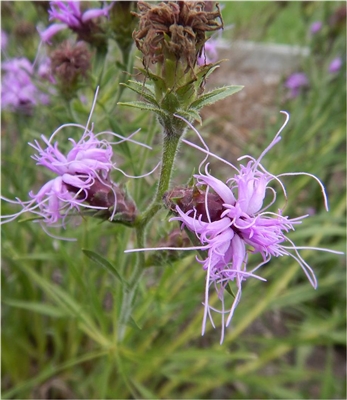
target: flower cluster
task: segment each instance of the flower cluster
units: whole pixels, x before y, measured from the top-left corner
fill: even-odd
[[[13,111],[19,110],[30,111],[31,107],[40,104],[49,104],[49,95],[41,92],[33,82],[33,77],[35,72],[33,66],[27,58],[16,58],[4,62],[0,65],[4,73],[2,77],[1,97],[2,107]]]
[[[122,189],[111,180],[110,174],[114,169],[119,170],[112,161],[113,151],[111,143],[104,139],[100,140],[99,135],[106,134],[121,138],[116,144],[126,140],[147,147],[149,147],[131,139],[136,132],[126,138],[112,132],[106,131],[95,134],[88,129],[89,119],[86,127],[78,124],[65,124],[58,128],[48,139],[42,134],[41,138],[45,145],[43,148],[37,140],[28,144],[38,152],[32,157],[38,165],[43,166],[55,174],[54,178],[45,183],[37,193],[30,192],[31,201],[12,200],[2,197],[5,201],[23,207],[18,213],[2,216],[2,223],[10,222],[24,213],[29,212],[37,216],[42,227],[65,227],[67,217],[73,215],[80,215],[83,208],[94,210],[94,214],[99,211],[105,217],[113,220],[116,214],[121,214],[123,223],[130,223],[136,218],[136,208],[133,202]],[[54,137],[64,128],[69,126],[85,130],[82,136],[78,142],[71,138],[69,140],[72,146],[66,155],[61,152],[57,141],[53,142]]]
[[[102,9],[92,9],[82,12],[80,6],[80,1],[51,1],[50,4],[49,15],[49,19],[58,21],[61,23],[55,23],[51,25],[46,29],[40,33],[41,38],[44,43],[50,43],[52,37],[62,30],[69,28],[78,34],[78,39],[81,40],[96,44],[95,39],[96,34],[100,33],[100,28],[91,20],[103,16],[107,16],[112,4]]]
[[[38,216],[40,221],[48,226],[57,226],[58,222],[64,226],[66,218],[73,209],[79,213],[82,207],[98,209],[106,209],[116,205],[116,192],[109,176],[110,172],[114,167],[111,159],[113,152],[111,146],[105,141],[100,141],[91,131],[86,130],[78,142],[70,139],[73,146],[66,156],[59,150],[57,142],[51,143],[56,132],[48,139],[42,135],[42,139],[46,146],[43,149],[37,140],[31,145],[37,152],[32,158],[40,165],[45,167],[58,176],[46,182],[36,194],[30,191],[29,196],[33,199],[26,202],[19,201],[15,202],[23,207],[21,211],[11,216],[6,216],[5,222],[9,222],[25,212],[30,212]],[[104,199],[100,199],[100,193],[105,193]]]
[[[184,248],[188,250],[198,250],[202,256],[197,259],[207,273],[204,304],[205,308],[202,331],[204,333],[208,316],[214,326],[211,310],[221,313],[223,324],[221,342],[224,336],[224,326],[228,326],[241,296],[243,281],[251,277],[266,280],[254,273],[262,266],[269,262],[272,257],[289,256],[295,259],[300,265],[312,286],[317,288],[317,281],[311,268],[299,254],[299,248],[288,238],[287,233],[294,230],[295,226],[301,223],[308,215],[293,218],[283,215],[282,208],[275,212],[268,210],[276,201],[276,190],[270,186],[271,181],[279,184],[286,197],[286,190],[279,177],[290,175],[304,174],[313,177],[321,186],[326,208],[327,200],[322,183],[313,175],[305,173],[287,173],[276,176],[267,171],[261,163],[263,157],[281,138],[280,133],[288,121],[289,115],[287,120],[268,147],[264,150],[258,159],[248,156],[242,157],[238,160],[248,159],[247,164],[237,167],[220,158],[211,152],[183,139],[185,143],[223,161],[236,171],[233,177],[224,182],[208,173],[208,163],[205,168],[205,174],[201,173],[194,175],[195,183],[193,188],[181,188],[173,189],[165,195],[165,205],[176,214],[170,221],[181,221],[181,227],[192,233],[195,238],[195,246]],[[237,291],[231,309],[225,310],[224,299],[225,290],[229,290],[229,281],[236,281]],[[222,304],[222,308],[219,312],[209,304],[209,289],[211,285],[215,287]],[[261,263],[251,270],[247,270],[248,254],[260,253],[262,259]],[[266,193],[272,194],[271,200],[265,205]],[[176,248],[165,247],[164,250],[172,250]],[[137,249],[129,251],[146,250],[150,249]],[[229,315],[225,322],[225,314]],[[202,139],[198,132],[190,125]]]

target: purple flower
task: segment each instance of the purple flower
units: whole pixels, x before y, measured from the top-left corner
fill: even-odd
[[[223,26],[223,30],[224,31],[220,30],[211,36],[204,44],[202,53],[197,59],[197,64],[200,66],[207,64],[213,63],[217,62],[219,57],[218,53],[218,49],[221,48],[228,47],[227,43],[223,44],[222,32],[233,28],[233,25]]]
[[[110,171],[115,168],[111,160],[113,153],[111,145],[105,140],[100,140],[90,131],[86,128],[81,139],[77,143],[73,139],[69,139],[72,145],[71,150],[65,155],[58,149],[58,142],[52,142],[53,137],[62,127],[61,127],[48,139],[41,135],[45,147],[41,146],[37,140],[33,143],[28,143],[38,152],[32,158],[40,165],[45,167],[57,176],[45,183],[36,194],[31,191],[28,195],[33,199],[26,202],[17,201],[11,202],[22,205],[22,210],[15,214],[3,217],[5,222],[9,222],[26,212],[30,212],[38,216],[40,222],[50,226],[65,226],[65,220],[72,209],[79,213],[82,208],[107,209],[105,205],[93,205],[93,195],[102,188],[114,195],[112,205],[116,206],[116,198],[114,186],[109,177]],[[63,127],[71,125],[81,127],[75,124],[68,124]]]
[[[3,108],[13,111],[20,110],[27,110],[38,104],[49,104],[49,96],[43,93],[37,88],[32,79],[34,74],[34,70],[32,64],[25,58],[14,58],[16,59],[9,60],[2,63],[1,67],[4,72],[2,77],[1,98]]]
[[[214,63],[218,60],[218,49],[217,51],[218,40],[211,38],[205,43],[204,48],[202,55],[197,58],[197,61],[198,65],[203,65],[207,64]]]
[[[44,43],[50,43],[51,38],[60,31],[69,28],[80,35],[87,35],[91,27],[87,24],[93,19],[102,16],[107,16],[109,10],[112,6],[112,3],[107,7],[100,9],[94,9],[88,10],[82,13],[80,9],[80,1],[51,1],[50,4],[51,7],[49,11],[49,20],[56,20],[61,23],[55,23],[51,25],[46,29],[40,33],[41,38]]]
[[[328,69],[329,73],[335,74],[336,73],[341,69],[342,65],[342,61],[341,57],[335,57],[337,58],[333,59],[329,65]]]
[[[297,247],[286,234],[309,215],[292,218],[284,215],[280,208],[277,213],[268,210],[276,202],[276,191],[270,184],[274,182],[281,187],[286,197],[286,190],[279,177],[304,174],[313,177],[321,186],[326,208],[327,202],[324,186],[316,177],[307,173],[286,173],[275,176],[266,170],[261,163],[263,157],[281,138],[280,133],[290,118],[287,113],[287,120],[270,144],[256,160],[250,156],[243,156],[238,160],[248,160],[247,164],[241,164],[238,168],[210,152],[202,137],[190,123],[185,120],[197,134],[204,145],[204,149],[184,139],[183,142],[201,151],[222,161],[236,171],[233,177],[224,182],[208,173],[208,163],[205,168],[205,173],[194,174],[195,182],[194,188],[172,190],[165,198],[166,205],[178,215],[169,220],[176,220],[193,233],[199,244],[185,248],[177,248],[177,250],[197,250],[204,255],[197,259],[206,272],[206,279],[202,333],[204,333],[208,316],[214,326],[211,310],[220,313],[222,317],[222,328],[221,343],[224,336],[224,327],[229,325],[242,293],[242,282],[251,277],[261,280],[266,280],[255,274],[260,267],[270,261],[272,257],[289,256],[295,259],[300,265],[312,286],[317,288],[317,280],[310,266],[303,259],[297,251],[305,247]],[[230,307],[226,307],[224,294],[231,280],[236,283],[237,291]],[[222,304],[221,310],[217,310],[209,304],[209,290],[212,285],[215,289]],[[253,269],[247,270],[248,255],[259,253],[263,260]],[[267,193],[271,195],[270,201],[265,201]],[[146,250],[151,249],[134,249],[126,252]],[[166,250],[175,250],[166,246]]]
[[[311,34],[313,34],[313,35],[317,33],[321,30],[322,26],[323,25],[321,21],[316,21],[311,24],[310,29]]]
[[[39,77],[44,80],[48,81],[53,84],[57,83],[53,75],[52,74],[51,63],[51,59],[48,57],[44,57],[46,58],[42,59],[38,66],[37,73],[38,77]]]
[[[32,190],[29,194],[31,201],[11,200],[1,196],[0,198],[12,204],[20,205],[22,209],[16,214],[1,216],[2,223],[10,222],[24,213],[29,212],[37,216],[42,227],[65,227],[66,218],[71,215],[72,210],[77,216],[85,209],[104,210],[111,221],[118,211],[122,213],[123,221],[131,222],[136,216],[136,208],[133,202],[110,178],[110,174],[113,170],[117,170],[128,176],[122,171],[116,167],[112,160],[113,152],[111,144],[116,144],[127,141],[141,145],[150,149],[150,147],[131,139],[138,131],[125,138],[115,133],[107,131],[94,134],[88,127],[95,104],[98,91],[97,90],[91,112],[86,127],[78,124],[65,124],[58,128],[48,139],[42,135],[43,147],[37,140],[28,144],[36,150],[36,154],[32,156],[37,165],[42,165],[56,176],[44,184],[36,194]],[[57,141],[53,142],[54,137],[64,128],[69,126],[83,129],[83,135],[78,142],[70,138],[71,148],[66,155],[61,152]],[[118,141],[110,143],[106,139],[100,140],[99,135],[106,134],[122,139]],[[152,171],[142,176],[149,175]]]
[[[8,43],[8,36],[6,32],[2,30],[1,31],[1,50],[4,51],[6,50]]]
[[[293,98],[297,97],[300,93],[301,89],[309,86],[309,82],[307,76],[303,73],[294,73],[288,77],[285,83],[285,87],[289,89],[290,89],[290,97]]]
[[[206,175],[202,174],[194,175],[197,187],[204,188],[206,193],[215,192],[222,200],[224,210],[219,219],[213,220],[209,217],[213,210],[209,204],[209,199],[206,195],[205,211],[199,214],[196,209],[190,209],[184,213],[177,204],[176,210],[179,215],[170,219],[182,222],[182,227],[186,226],[190,231],[194,233],[201,245],[196,248],[207,251],[207,257],[199,261],[207,273],[205,299],[205,309],[203,329],[204,332],[207,317],[210,313],[211,307],[209,306],[208,295],[209,288],[212,284],[216,289],[223,306],[222,313],[224,326],[224,291],[230,281],[236,281],[237,291],[235,298],[225,325],[229,325],[235,309],[241,297],[242,282],[248,278],[252,277],[262,280],[265,280],[254,273],[260,266],[270,261],[271,257],[277,257],[287,255],[294,257],[300,264],[313,287],[317,287],[317,281],[312,270],[298,254],[292,254],[291,250],[295,250],[293,243],[287,238],[286,233],[294,228],[305,216],[293,219],[282,215],[281,210],[277,213],[266,211],[269,206],[263,204],[266,192],[271,192],[275,198],[274,188],[269,187],[270,182],[280,180],[267,172],[258,161],[253,159],[245,165],[241,165],[238,172],[225,183],[209,174],[206,166]],[[247,271],[247,263],[248,253],[260,253],[263,261],[251,271]],[[204,216],[208,217],[207,222],[203,221]],[[283,243],[288,242],[289,246]]]

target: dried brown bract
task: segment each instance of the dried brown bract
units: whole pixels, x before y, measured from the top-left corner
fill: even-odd
[[[205,32],[218,30],[223,27],[223,23],[218,4],[216,6],[218,11],[205,11],[205,2],[187,1],[176,1],[164,2],[154,5],[145,2],[139,1],[138,6],[139,13],[135,13],[140,19],[138,29],[133,32],[133,37],[137,46],[144,56],[143,61],[145,67],[148,68],[152,64],[159,62],[164,62],[165,59],[172,59],[186,64],[186,70],[194,68],[197,58],[201,53],[204,44],[206,40]]]

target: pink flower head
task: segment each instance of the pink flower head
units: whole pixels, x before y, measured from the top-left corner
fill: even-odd
[[[194,234],[199,244],[182,250],[199,250],[202,255],[197,259],[206,272],[206,280],[204,306],[205,308],[202,331],[204,333],[208,316],[214,326],[211,311],[216,311],[222,315],[222,330],[221,343],[224,336],[224,327],[229,325],[242,293],[242,282],[251,277],[261,280],[266,280],[255,273],[260,267],[270,261],[272,257],[289,256],[293,258],[299,263],[313,287],[317,288],[317,280],[311,268],[298,253],[300,249],[288,238],[287,233],[309,215],[292,218],[283,215],[283,210],[279,209],[277,213],[268,210],[276,202],[276,192],[270,183],[275,182],[280,185],[286,197],[286,190],[280,179],[281,176],[302,174],[312,176],[321,186],[326,208],[327,200],[324,188],[321,182],[311,174],[301,173],[289,173],[276,176],[267,171],[261,164],[262,157],[281,139],[280,134],[289,118],[287,113],[287,120],[268,147],[264,150],[258,159],[248,156],[242,157],[238,160],[248,159],[248,162],[237,167],[210,152],[202,137],[190,123],[185,120],[197,134],[204,145],[204,149],[184,139],[183,142],[201,151],[222,161],[237,172],[225,182],[211,175],[208,171],[208,163],[205,168],[205,174],[201,173],[194,175],[196,187],[177,190],[173,189],[164,200],[177,215],[169,220],[181,222],[181,228],[185,227]],[[226,311],[224,294],[231,280],[236,283],[237,292],[230,308]],[[209,290],[211,286],[215,287],[222,304],[221,310],[217,310],[209,305]],[[263,257],[261,263],[251,270],[247,269],[248,255],[258,253]],[[271,196],[271,201],[266,201],[268,192]],[[135,249],[128,251],[150,250],[148,249]],[[166,251],[176,249],[167,247]],[[316,249],[327,251],[327,249]]]
[[[290,89],[290,97],[293,98],[297,97],[300,93],[302,89],[309,86],[309,82],[307,77],[306,74],[302,73],[294,73],[288,77],[285,83],[285,87],[289,89]]]
[[[316,21],[312,23],[310,27],[310,31],[313,35],[319,32],[321,29],[323,25],[321,21]]]
[[[50,139],[41,136],[44,146],[43,148],[36,139],[33,144],[29,143],[37,152],[32,158],[40,165],[45,167],[54,173],[56,177],[46,182],[36,194],[32,191],[28,194],[33,200],[26,202],[17,201],[24,207],[20,212],[11,216],[6,216],[5,222],[9,222],[25,212],[30,212],[38,216],[40,221],[48,226],[65,226],[65,220],[72,209],[79,213],[82,208],[107,209],[107,205],[92,205],[94,196],[101,187],[111,193],[115,207],[116,199],[114,185],[110,180],[109,174],[114,167],[111,159],[113,154],[111,145],[105,140],[100,140],[90,130],[86,129],[81,139],[76,143],[73,139],[69,139],[72,145],[70,150],[65,156],[59,149],[58,142],[52,142],[53,137],[58,131],[53,134]]]
[[[341,69],[342,65],[342,61],[341,57],[335,57],[337,58],[333,59],[329,65],[328,71],[330,72],[328,73],[334,74],[338,72]]]
[[[100,9],[94,9],[88,10],[82,13],[80,9],[80,1],[50,1],[49,21],[56,20],[60,23],[55,23],[50,26],[40,33],[41,38],[44,43],[50,43],[51,38],[57,33],[62,30],[69,28],[78,34],[85,34],[89,29],[87,23],[93,19],[103,16],[107,16],[109,10],[112,6],[112,3],[107,7]]]
[[[5,201],[22,206],[22,211],[12,215],[2,216],[3,222],[10,222],[27,211],[37,215],[39,223],[52,227],[65,226],[65,220],[73,210],[78,215],[83,209],[106,210],[111,221],[117,211],[117,202],[118,186],[110,180],[110,174],[114,169],[118,169],[112,161],[113,152],[111,143],[104,139],[99,139],[100,134],[108,134],[121,138],[120,143],[126,140],[139,144],[135,141],[130,139],[133,134],[126,138],[114,133],[106,131],[95,134],[88,127],[91,115],[86,126],[77,124],[64,124],[54,132],[49,139],[42,135],[43,147],[37,140],[28,144],[36,150],[36,154],[32,156],[37,165],[43,166],[52,172],[56,176],[44,184],[36,194],[32,190],[29,194],[32,200],[24,202],[18,199],[14,201],[1,197]],[[60,151],[58,142],[52,140],[59,131],[69,126],[83,129],[84,133],[79,141],[70,138],[71,148],[66,154]],[[126,210],[127,204],[122,204],[122,211]],[[96,97],[95,97],[93,109],[95,105]],[[124,201],[124,195],[121,200]]]
[[[34,68],[27,58],[16,58],[15,59],[9,60],[2,63],[1,67],[4,72],[2,77],[1,98],[3,108],[13,111],[27,109],[38,104],[49,104],[49,96],[48,96],[40,91],[33,82]]]

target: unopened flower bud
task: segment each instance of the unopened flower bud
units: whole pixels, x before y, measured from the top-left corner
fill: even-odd
[[[71,44],[70,42],[66,41],[56,50],[51,54],[51,67],[53,75],[56,77],[59,83],[60,89],[64,96],[68,98],[72,97],[76,91],[82,79],[86,79],[91,65],[91,54],[85,43],[79,42],[75,44]]]
[[[16,38],[17,39],[22,41],[25,40],[29,39],[32,35],[36,33],[36,29],[34,25],[30,22],[29,21],[21,20],[16,25],[14,29],[14,34]]]
[[[191,211],[196,212],[196,218],[201,218],[202,221],[206,222],[219,220],[224,209],[223,206],[223,200],[216,193],[210,192],[206,193],[202,188],[195,186],[191,188],[181,187],[174,188],[164,195],[164,202],[167,208],[176,213],[177,213],[177,205],[185,213]]]
[[[132,33],[136,26],[136,18],[133,12],[136,6],[136,1],[116,1],[110,11],[110,26],[114,34],[114,38],[116,41],[123,54],[123,60],[125,64],[128,58],[133,42]]]

